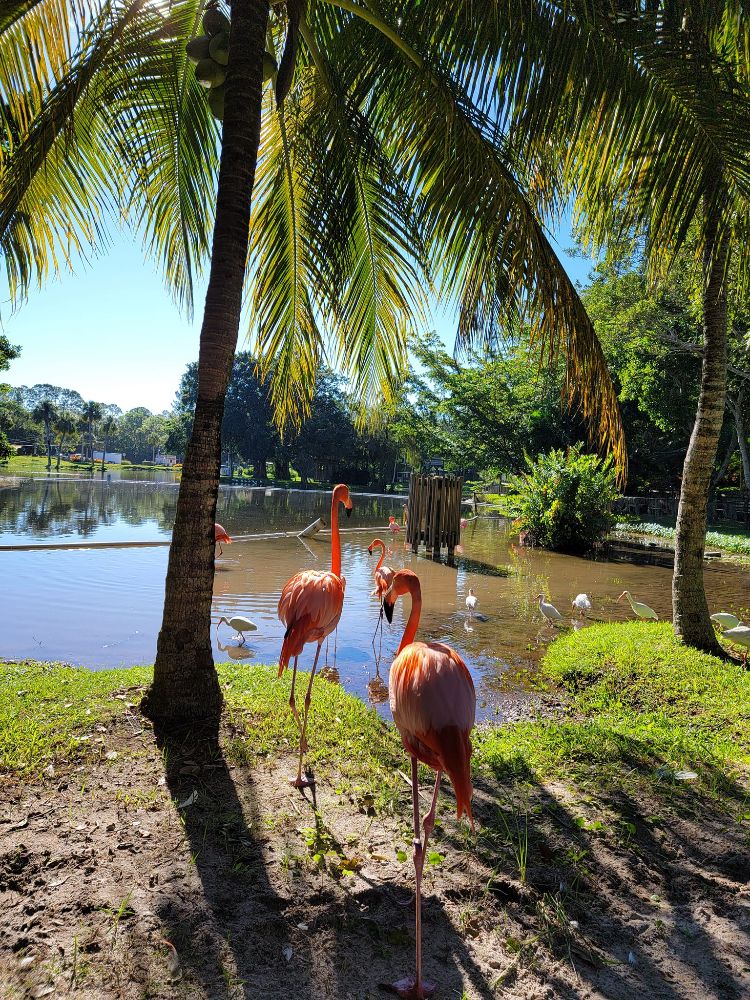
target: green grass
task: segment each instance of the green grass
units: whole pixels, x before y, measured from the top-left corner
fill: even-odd
[[[631,623],[598,625],[559,637],[551,646],[541,668],[543,679],[551,686],[560,687],[569,695],[572,719],[529,723],[481,733],[477,756],[495,770],[524,768],[546,773],[587,765],[620,770],[624,767],[669,778],[674,771],[693,768],[715,786],[730,779],[734,766],[750,764],[750,674],[737,663],[728,663],[684,646],[675,636],[669,624]]]
[[[730,529],[722,531],[709,530],[706,535],[706,543],[708,547],[718,548],[728,552],[750,557],[750,532],[739,529]],[[619,522],[615,527],[616,531],[629,534],[641,534],[668,539],[674,539],[675,531],[673,526],[656,523],[642,522]]]
[[[47,462],[46,455],[38,456],[13,456],[5,462],[0,462],[0,475],[14,476],[47,475]],[[61,458],[60,469],[61,473],[79,472],[83,469],[90,470],[90,463],[71,462]],[[56,471],[57,458],[53,457],[51,471],[53,475]]]
[[[501,726],[479,725],[473,739],[476,770],[501,778],[588,777],[601,784],[626,773],[662,783],[671,781],[676,770],[693,768],[711,790],[729,790],[737,770],[750,765],[750,671],[683,646],[667,624],[601,624],[561,636],[551,646],[540,669],[543,686],[563,691],[568,710],[556,717]],[[55,665],[28,663],[0,665],[0,769],[38,775],[49,761],[58,758],[72,760],[94,746],[94,740],[79,742],[80,734],[95,734],[94,724],[124,710],[122,701],[112,696],[120,689],[149,682],[150,668],[93,672]],[[309,724],[310,760],[319,772],[337,772],[344,783],[387,789],[397,782],[396,769],[405,769],[406,759],[396,732],[371,709],[336,685],[317,679]],[[242,764],[283,750],[293,754],[299,737],[288,707],[291,671],[278,682],[275,666],[249,666],[230,663],[218,667],[234,734],[226,747],[228,757]],[[301,709],[308,675],[298,675],[297,704]],[[130,701],[137,702],[139,692],[131,692]]]

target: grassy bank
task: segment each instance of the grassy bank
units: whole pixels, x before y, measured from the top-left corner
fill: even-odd
[[[18,999],[62,992],[83,1000],[166,1000],[178,994],[201,1000],[245,995],[376,1000],[380,985],[407,971],[414,961],[409,766],[396,732],[361,702],[322,679],[316,684],[308,733],[318,791],[302,795],[289,788],[298,735],[288,708],[289,676],[277,681],[274,666],[220,665],[227,708],[219,745],[180,741],[158,744],[136,708],[150,668],[92,672],[30,662],[0,665],[0,777],[4,792],[0,864],[6,921],[0,928],[0,995]],[[660,996],[665,968],[680,1000],[740,1000],[746,966],[742,926],[748,824],[747,767],[750,755],[750,674],[680,646],[667,625],[595,625],[561,637],[550,647],[540,678],[559,714],[501,727],[480,725],[474,735],[475,834],[455,820],[455,805],[445,789],[425,868],[425,962],[442,995],[481,1000],[506,993],[538,1000],[548,996]],[[423,812],[428,807],[430,774],[423,772]]]
[[[715,530],[709,530],[706,535],[706,544],[708,548],[717,548],[736,555],[750,557],[750,533],[739,529],[726,529],[721,531]],[[619,522],[615,527],[615,531],[622,534],[631,535],[648,535],[673,541],[675,534],[674,527],[666,524],[643,522]]]
[[[562,692],[564,709],[560,716],[502,726],[479,725],[475,739],[475,766],[502,775],[549,775],[555,773],[578,773],[589,767],[615,772],[626,765],[655,780],[669,780],[675,770],[705,768],[706,780],[715,785],[720,774],[730,775],[735,765],[750,764],[750,674],[738,664],[724,662],[681,645],[668,624],[633,623],[596,625],[561,637],[553,643],[541,667],[539,682],[549,693]],[[4,665],[0,674],[0,768],[38,774],[54,757],[74,758],[89,749],[80,734],[139,701],[137,692],[127,696],[127,690],[148,683],[150,668],[93,672],[60,666],[27,663]],[[373,771],[386,771],[403,761],[397,734],[370,709],[336,685],[318,681],[311,721],[311,761],[321,767],[335,768],[354,781]],[[230,720],[238,734],[228,749],[234,759],[244,762],[295,745],[296,728],[288,710],[289,675],[277,682],[275,667],[225,664],[218,667]],[[245,733],[252,733],[252,743],[244,741]]]

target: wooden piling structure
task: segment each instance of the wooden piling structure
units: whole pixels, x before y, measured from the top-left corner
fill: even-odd
[[[463,479],[455,476],[418,475],[412,474],[410,478],[407,529],[407,542],[416,554],[420,543],[424,545],[433,558],[439,558],[442,547],[447,547],[449,561],[452,560],[455,547],[459,542]]]

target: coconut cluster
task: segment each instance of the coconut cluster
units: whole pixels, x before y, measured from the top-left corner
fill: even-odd
[[[230,20],[219,9],[209,7],[204,14],[202,23],[205,34],[193,38],[186,46],[187,57],[195,64],[195,73],[197,81],[208,90],[207,99],[209,107],[214,117],[221,121],[224,116],[226,72],[229,58]],[[276,61],[271,53],[265,51],[263,62],[264,83],[272,78],[277,71]]]

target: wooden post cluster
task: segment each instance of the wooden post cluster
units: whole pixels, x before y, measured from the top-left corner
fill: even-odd
[[[422,542],[434,558],[438,558],[442,547],[447,547],[449,560],[453,557],[454,548],[459,542],[460,534],[461,503],[463,478],[451,476],[417,475],[412,474],[410,478],[407,529],[407,542],[415,553]]]

